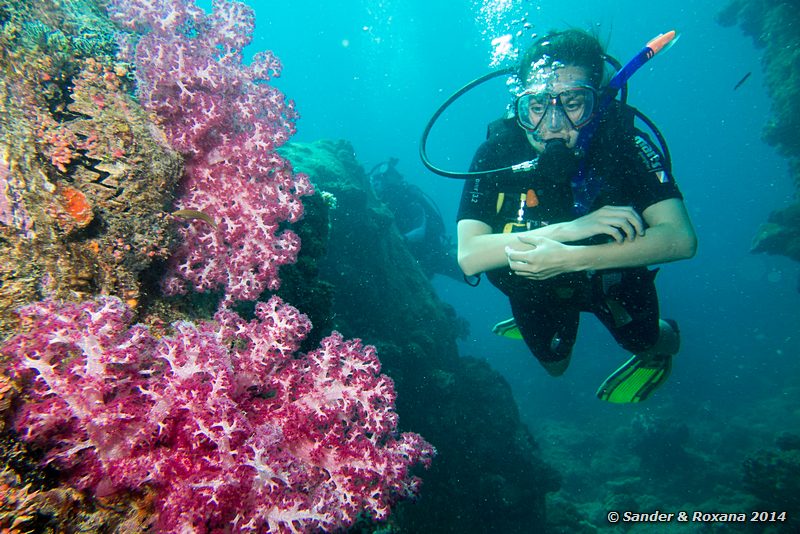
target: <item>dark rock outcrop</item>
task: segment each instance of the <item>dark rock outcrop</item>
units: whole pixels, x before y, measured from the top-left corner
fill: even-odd
[[[355,158],[352,146],[344,141],[320,141],[310,144],[291,144],[281,151],[299,171],[309,174],[318,191],[330,199],[327,211],[330,235],[325,254],[318,259],[319,279],[333,288],[330,327],[339,330],[347,337],[358,337],[377,347],[384,369],[396,382],[401,427],[412,428],[437,447],[438,454],[430,471],[423,474],[424,485],[419,503],[400,505],[393,521],[400,532],[536,532],[545,529],[545,494],[558,489],[559,479],[554,470],[539,460],[537,445],[526,427],[522,425],[508,384],[483,361],[459,357],[455,337],[460,326],[453,310],[438,298],[428,280],[408,250],[388,211],[373,194],[366,174]],[[320,225],[308,210],[304,224]]]

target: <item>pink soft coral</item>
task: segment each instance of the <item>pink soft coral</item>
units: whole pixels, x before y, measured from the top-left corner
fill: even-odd
[[[269,52],[256,53],[249,65],[242,64],[242,49],[250,42],[254,26],[253,10],[239,1],[214,0],[212,13],[208,16],[191,1],[167,0],[111,0],[109,14],[122,26],[145,34],[136,44],[134,60],[137,68],[138,96],[144,106],[155,113],[171,145],[186,156],[186,175],[175,207],[203,211],[217,222],[216,228],[199,220],[182,229],[182,244],[172,257],[163,286],[168,294],[183,293],[189,286],[202,291],[224,287],[227,299],[255,300],[265,290],[279,288],[278,267],[295,261],[300,246],[298,237],[289,230],[281,231],[281,223],[298,221],[304,211],[300,197],[314,192],[307,176],[294,173],[289,163],[274,151],[294,134],[296,113],[283,94],[267,82],[280,74],[280,62]]]
[[[142,325],[130,326],[132,312],[117,298],[101,298],[81,304],[35,303],[19,311],[24,330],[3,345],[2,354],[11,360],[15,376],[28,382],[28,402],[18,411],[14,423],[19,436],[47,450],[46,462],[56,463],[76,486],[104,494],[150,486],[158,494],[158,529],[170,532],[207,531],[219,528],[240,531],[299,532],[348,528],[362,512],[383,520],[396,499],[415,495],[419,481],[408,470],[416,463],[428,464],[435,450],[416,434],[397,434],[393,384],[381,371],[373,349],[355,340],[346,342],[336,333],[322,341],[322,347],[305,356],[296,353],[310,326],[305,316],[275,297],[256,306],[256,319],[247,322],[231,311],[219,311],[213,323],[175,322],[173,335],[158,338]]]

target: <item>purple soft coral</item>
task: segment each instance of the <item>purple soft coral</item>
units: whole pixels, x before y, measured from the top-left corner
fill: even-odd
[[[314,192],[307,176],[293,173],[291,165],[274,151],[294,133],[295,110],[280,91],[266,83],[280,72],[280,62],[268,52],[257,53],[249,65],[242,65],[242,48],[250,42],[254,26],[253,10],[239,1],[214,0],[211,16],[206,14],[192,3],[175,0],[112,0],[108,12],[123,27],[145,33],[134,50],[141,104],[156,114],[170,144],[186,156],[186,173],[176,207],[204,212],[217,222],[216,228],[197,220],[182,230],[182,244],[171,258],[163,288],[167,294],[183,293],[188,285],[202,292],[224,286],[227,299],[255,300],[265,290],[279,288],[278,267],[295,261],[300,246],[298,237],[290,231],[280,231],[281,223],[298,221],[304,211],[300,197]]]
[[[219,528],[240,531],[299,532],[348,528],[362,512],[383,520],[396,499],[415,495],[419,481],[408,471],[413,464],[428,464],[435,450],[416,434],[397,434],[393,383],[382,374],[373,348],[332,334],[319,349],[305,356],[295,354],[310,325],[305,316],[275,297],[256,306],[256,318],[248,323],[231,311],[221,310],[213,323],[175,323],[173,335],[158,338],[142,325],[129,326],[133,314],[118,298],[101,298],[81,304],[35,303],[19,311],[24,330],[1,348],[16,376],[26,382],[29,401],[18,412],[14,425],[21,437],[49,451],[45,460],[57,464],[74,484],[101,494],[151,487],[157,496],[159,530],[168,532],[207,531]]]

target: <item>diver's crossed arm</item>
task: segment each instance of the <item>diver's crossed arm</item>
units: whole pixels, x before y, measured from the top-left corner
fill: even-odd
[[[668,199],[648,207],[643,214],[648,227],[645,233],[643,222],[632,208],[608,206],[570,222],[559,223],[520,233],[493,234],[489,225],[477,220],[461,220],[458,225],[458,262],[465,274],[470,275],[506,266],[523,276],[542,279],[568,272],[640,266],[679,260],[693,256],[696,249],[696,237],[683,202],[677,199]],[[573,246],[565,244],[601,234],[611,236],[616,242],[591,246]]]
[[[492,228],[487,224],[481,221],[472,219],[463,219],[458,222],[457,230],[458,240],[458,263],[465,275],[471,276],[508,265],[506,250],[510,245],[522,251],[534,248],[519,241],[518,236],[525,235],[550,235],[552,233],[545,227],[520,233],[492,233]]]
[[[510,247],[520,251],[533,250],[534,246],[525,244],[520,238],[525,237],[541,237],[561,241],[576,241],[595,234],[582,235],[582,230],[571,230],[567,227],[571,223],[557,223],[522,232],[496,234],[492,233],[492,227],[482,221],[471,219],[463,219],[458,222],[458,264],[467,276],[471,276],[509,265],[506,250]]]
[[[644,266],[690,258],[696,253],[697,239],[683,202],[677,199],[668,199],[648,207],[643,214],[648,226],[646,232],[627,235],[625,239],[605,244],[588,246],[576,246],[566,245],[556,240],[533,235],[517,234],[522,247],[509,246],[506,252],[509,267],[518,274],[535,279],[544,279],[568,272]]]

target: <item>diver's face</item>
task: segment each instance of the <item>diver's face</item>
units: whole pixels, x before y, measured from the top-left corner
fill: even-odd
[[[569,148],[574,148],[577,142],[579,132],[570,120],[558,115],[565,112],[560,107],[550,106],[546,116],[542,118],[541,122],[535,131],[528,131],[527,136],[529,141],[538,152],[542,152],[548,140],[559,139],[564,141]],[[556,95],[574,88],[584,86],[590,86],[590,77],[586,68],[570,65],[552,69],[548,67],[543,68],[540,73],[535,73],[531,78],[547,80],[545,84],[541,84],[541,90],[552,95]],[[538,86],[534,85],[528,89],[540,90]]]

